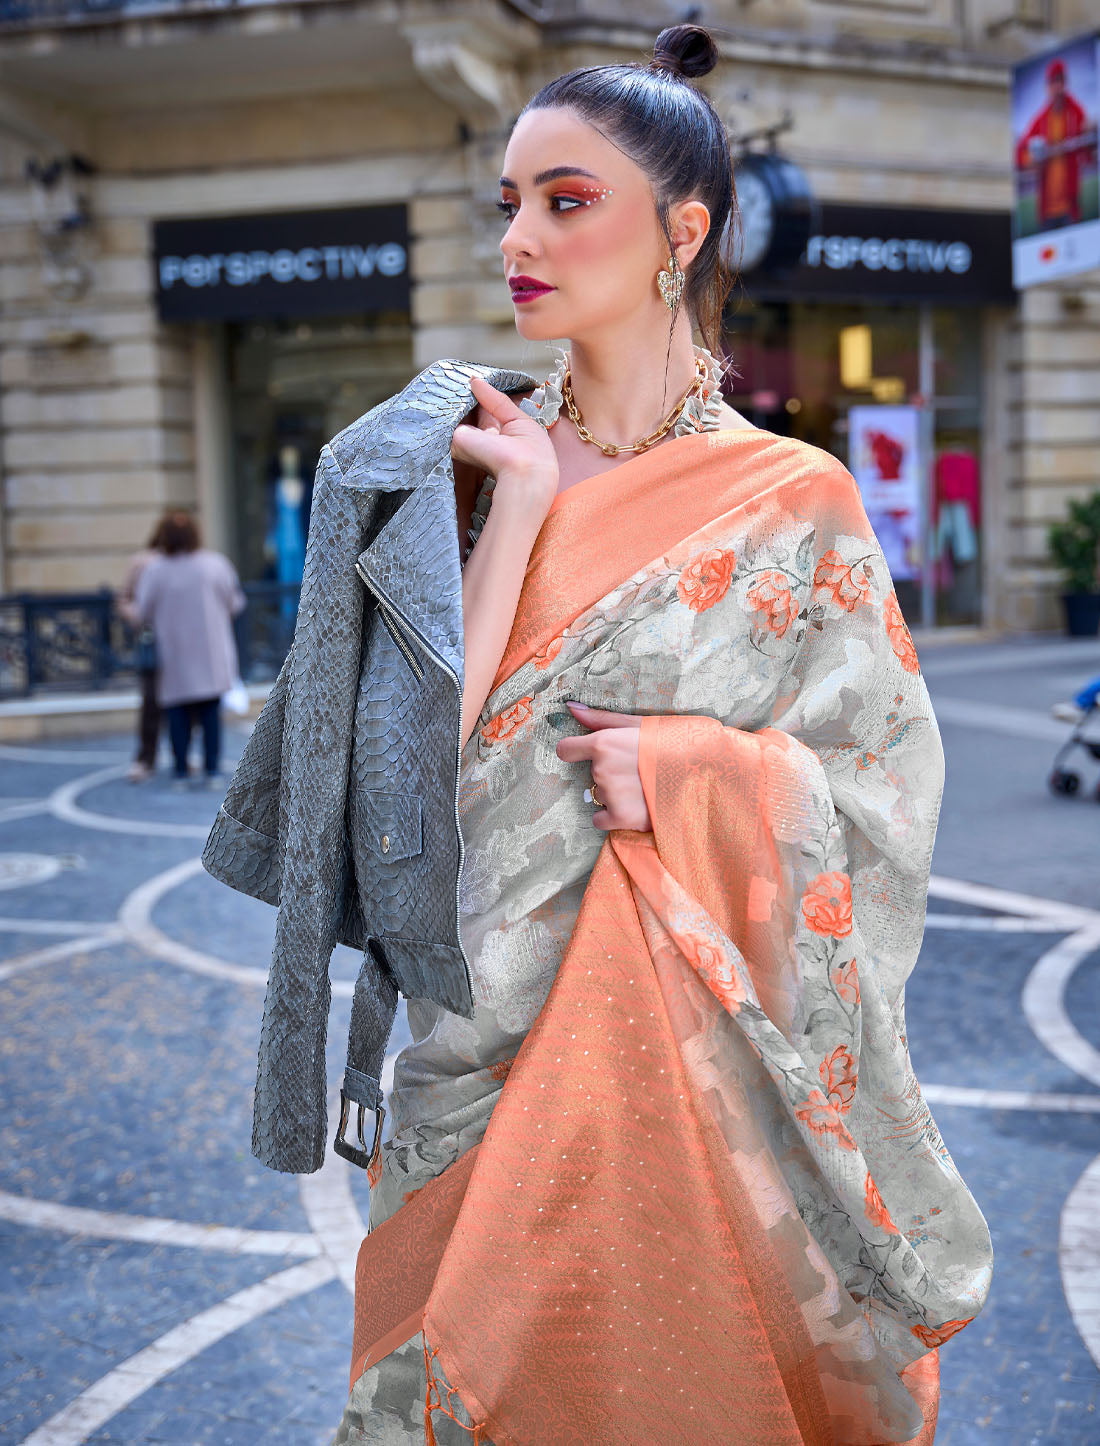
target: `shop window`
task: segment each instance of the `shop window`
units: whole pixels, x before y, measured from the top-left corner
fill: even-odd
[[[868,512],[890,564],[903,613],[911,623],[968,624],[981,622],[981,510],[980,499],[981,383],[979,314],[972,308],[921,309],[919,305],[789,301],[748,305],[727,317],[727,342],[740,375],[726,386],[731,404],[757,426],[825,448],[849,466],[860,482]],[[920,382],[931,371],[933,396],[922,398]]]
[[[288,322],[248,322],[227,326],[227,342],[233,458],[231,515],[235,558],[244,580],[299,581],[316,462],[323,444],[378,402],[400,390],[413,374],[412,332],[406,313]]]

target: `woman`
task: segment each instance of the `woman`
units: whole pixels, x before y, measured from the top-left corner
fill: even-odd
[[[552,377],[519,403],[475,378],[476,422],[454,430],[454,474],[474,545],[465,562],[461,906],[476,1009],[469,1020],[420,998],[407,1003],[413,1042],[395,1062],[392,1133],[371,1171],[370,1231],[359,1255],[351,1394],[335,1442],[666,1443],[930,1442],[935,1425],[938,1346],[981,1309],[991,1273],[987,1227],[949,1158],[914,1079],[905,1042],[903,988],[920,943],[944,760],[927,692],[880,553],[851,478],[829,455],[752,428],[721,402],[713,354],[725,291],[720,242],[732,205],[732,166],[723,124],[689,79],[714,67],[710,35],[690,24],[661,32],[650,65],[594,67],[552,81],[521,112],[504,154],[502,255],[524,338],[571,340]],[[712,349],[692,346],[693,319]]]
[[[245,608],[245,599],[235,569],[224,555],[201,548],[197,525],[189,513],[168,512],[157,530],[163,555],[150,563],[138,579],[134,607],[138,620],[154,632],[158,669],[157,700],[166,715],[177,784],[189,778],[188,752],[195,725],[202,730],[205,780],[209,787],[220,787],[220,698],[231,688],[239,672],[232,619]]]

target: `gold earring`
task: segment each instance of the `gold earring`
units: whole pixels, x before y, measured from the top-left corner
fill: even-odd
[[[685,281],[685,275],[679,267],[674,255],[670,255],[667,266],[667,270],[663,268],[658,272],[656,277],[661,296],[670,311],[674,311],[679,303],[682,295]]]

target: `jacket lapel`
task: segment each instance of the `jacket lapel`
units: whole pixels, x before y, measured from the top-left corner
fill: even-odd
[[[471,375],[483,375],[498,391],[526,391],[537,384],[524,373],[444,359],[428,368],[388,403],[372,411],[341,436],[333,449],[341,463],[344,486],[364,490],[408,490],[408,494],[358,558],[357,569],[361,577],[419,632],[461,681],[463,674],[461,579],[451,448],[454,429],[475,404],[469,385]]]

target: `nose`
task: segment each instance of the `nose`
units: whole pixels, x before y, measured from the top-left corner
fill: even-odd
[[[521,219],[524,214],[522,206],[513,217],[500,242],[500,249],[505,260],[507,261],[520,256],[528,257],[537,254],[538,247],[525,220]]]

